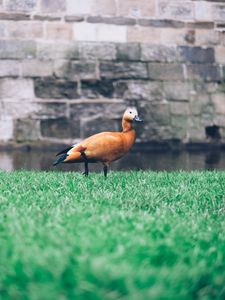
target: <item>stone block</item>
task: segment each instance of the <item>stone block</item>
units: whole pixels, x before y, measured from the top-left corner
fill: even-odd
[[[125,26],[108,25],[104,24],[81,23],[80,23],[75,23],[74,26],[74,37],[76,41],[80,41],[105,42],[126,42],[127,40],[127,27]]]
[[[143,111],[140,112],[140,115],[143,115],[143,120],[145,120],[148,122],[148,126],[153,127],[152,129],[155,130],[153,129],[157,130],[157,127],[168,126],[172,125],[171,124],[171,122],[170,117],[171,119],[170,108],[169,103],[165,102],[158,103],[154,103],[150,102],[151,103],[145,104]],[[151,128],[145,128],[149,130]],[[146,134],[148,134],[147,131]]]
[[[0,141],[4,141],[5,142],[9,141],[13,139],[13,119],[9,116],[1,116],[0,119]]]
[[[141,44],[141,59],[142,61],[159,62],[173,62],[177,61],[177,52],[175,47],[169,47],[161,45],[143,44]]]
[[[193,116],[200,116],[206,113],[212,113],[212,104],[210,98],[208,94],[200,94],[191,98],[190,105],[190,109],[192,117]]]
[[[53,99],[75,99],[79,98],[79,96],[77,86],[77,82],[71,81],[61,80],[49,77],[47,78],[38,78],[34,80],[35,93],[36,97],[40,98]]]
[[[210,47],[210,48],[195,47],[181,46],[179,47],[178,47],[180,59],[181,61],[195,63],[212,63],[216,60],[215,59],[214,49]]]
[[[164,97],[168,100],[182,100],[186,101],[189,100],[194,91],[192,84],[188,82],[177,81],[175,84],[174,81],[164,81],[163,84]]]
[[[32,117],[35,119],[40,120],[63,118],[67,116],[67,112],[68,112],[66,103],[60,102],[54,101],[56,102],[48,102],[38,103],[38,106],[35,112]]]
[[[18,0],[5,0],[5,3],[4,3],[7,10],[14,11],[31,11],[35,10],[35,9],[37,5],[37,0],[22,0],[24,1]]]
[[[0,79],[0,99],[4,99],[11,98],[18,99],[18,94],[20,99],[33,99],[34,97],[34,90],[33,81],[29,79],[19,79],[3,78],[5,79]]]
[[[116,1],[114,0],[96,0],[94,7],[92,9],[92,14],[106,16],[115,16],[116,14]]]
[[[36,43],[33,41],[29,41],[9,40],[1,40],[0,43],[0,59],[19,59],[34,58],[36,55]]]
[[[136,24],[136,19],[132,18],[120,17],[110,17],[94,16],[90,16],[85,20],[89,23],[102,23],[106,24],[121,25],[126,25],[131,26]]]
[[[43,37],[44,32],[43,25],[41,22],[25,21],[21,21],[18,27],[18,22],[9,22],[7,27],[8,33],[8,35],[12,40],[13,38],[18,39],[26,39],[30,40],[35,39],[39,39]]]
[[[194,6],[194,16],[195,20],[206,21],[211,21],[212,19],[212,4],[208,2],[204,1],[195,1]]]
[[[143,16],[144,17],[150,17],[155,15],[155,3],[154,1],[138,0],[131,0],[129,1],[118,1],[117,5],[118,5],[117,11],[117,15],[126,16],[137,17],[135,18]]]
[[[18,77],[20,74],[20,63],[19,61],[11,60],[0,60],[0,77],[9,77],[7,76],[14,77]]]
[[[28,20],[30,19],[30,14],[28,13],[23,13],[13,12],[9,11],[11,12],[0,12],[0,20],[11,20],[15,21]]]
[[[68,14],[81,15],[91,14],[95,5],[95,0],[83,0],[79,2],[79,5],[76,1],[72,0],[66,0],[66,9]]]
[[[68,22],[83,22],[84,21],[84,17],[83,16],[71,15],[66,15],[65,17],[65,21]]]
[[[0,35],[2,38],[2,39],[6,37],[7,35],[7,22],[3,21],[4,22],[0,22]],[[1,19],[1,15],[0,17]]]
[[[62,139],[73,138],[79,138],[80,136],[80,124],[78,119],[76,123],[65,117],[60,117],[55,119],[51,119],[41,120],[41,125],[40,123],[41,129],[41,133],[42,137],[58,138]]]
[[[129,26],[127,29],[127,42],[141,43],[145,43],[160,44],[161,42],[161,34],[162,30],[159,28],[146,27],[134,26]]]
[[[170,19],[188,20],[193,19],[193,6],[191,2],[173,1],[159,0],[158,3],[158,12],[161,18]]]
[[[82,80],[81,85],[82,95],[84,98],[88,98],[91,99],[104,97],[109,98],[113,98],[114,93],[115,89],[112,81],[110,80]]]
[[[188,102],[171,102],[169,103],[170,107],[171,115],[177,115],[188,116],[190,113],[190,106]]]
[[[54,41],[50,42],[39,42],[37,45],[37,58],[43,60],[47,60],[70,59],[78,59],[79,57],[79,52],[78,45],[74,43],[67,42],[61,41]]]
[[[120,131],[121,129],[121,124],[120,120],[110,119],[106,118],[103,114],[103,116],[96,117],[89,119],[90,118],[81,119],[82,132],[82,136],[85,137],[104,131]]]
[[[188,78],[191,79],[202,80],[208,82],[217,82],[221,80],[220,72],[219,67],[214,65],[208,64],[194,64],[192,65],[188,65],[187,68]]]
[[[45,13],[54,13],[58,12],[61,13],[66,10],[66,5],[65,0],[53,0],[55,1],[49,0],[41,0],[40,6],[40,10]]]
[[[185,26],[185,22],[181,21],[172,20],[160,19],[155,19],[139,18],[137,21],[138,25],[142,26],[146,26],[164,28],[166,27],[171,28],[184,28]]]
[[[116,58],[116,47],[114,43],[94,43],[83,42],[79,43],[79,56],[81,59],[88,60],[104,59],[105,60],[115,60]]]
[[[216,113],[225,115],[225,94],[223,93],[219,93],[221,94],[216,94],[212,95],[212,101],[215,108]]]
[[[196,30],[195,31],[195,37],[196,45],[208,46],[215,45],[219,44],[219,32],[214,31],[216,30],[202,29],[198,29]]]
[[[14,139],[18,142],[36,141],[37,140],[40,138],[40,132],[39,121],[27,118],[23,119],[18,119],[14,121]]]
[[[73,36],[73,32],[72,25],[67,23],[51,22],[50,22],[46,24],[46,31],[47,39],[52,40],[72,40]]]
[[[147,65],[144,63],[140,63],[132,62],[134,63],[124,62],[118,62],[114,63],[110,62],[104,62],[100,63],[100,75],[102,78],[119,79],[146,79],[148,78]]]
[[[25,77],[43,77],[52,76],[53,74],[53,65],[52,61],[31,60],[30,60],[26,60],[22,61],[22,76]]]
[[[170,46],[178,45],[193,44],[195,40],[194,30],[188,30],[185,28],[175,29],[171,28],[166,28],[162,30],[161,30],[160,34],[161,42],[162,43],[165,45],[172,45]]]
[[[213,6],[213,17],[215,21],[220,21],[224,22],[225,18],[225,4],[219,3],[214,5]]]
[[[215,47],[215,52],[216,62],[221,64],[225,64],[225,47],[223,46],[217,46],[219,47]]]
[[[14,99],[2,99],[2,101],[0,103],[2,102],[1,112],[3,116],[6,116],[14,119],[21,118],[25,118],[29,115],[30,117],[32,114],[32,117],[37,110],[38,112],[38,104],[31,100],[33,100],[34,99],[20,97],[20,101],[18,101],[18,98]]]
[[[161,101],[163,98],[162,82],[153,82],[145,81],[147,82],[139,81],[134,81],[132,82],[128,82],[127,85],[127,89],[124,94],[124,99],[131,100],[137,100],[156,101]]]
[[[140,45],[136,43],[128,43],[124,44],[120,43],[122,44],[117,44],[117,60],[134,61],[139,61],[140,59],[141,54]]]
[[[149,63],[148,66],[149,75],[150,79],[155,80],[182,80],[184,79],[183,68],[181,64],[171,64],[153,63]]]

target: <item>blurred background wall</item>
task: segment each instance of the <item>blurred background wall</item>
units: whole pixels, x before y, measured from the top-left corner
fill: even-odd
[[[120,130],[121,114],[127,105],[136,106],[145,121],[138,129],[138,142],[177,140],[185,143],[205,141],[205,127],[215,124],[220,126],[222,138],[225,139],[225,1],[171,0],[6,0],[0,0],[0,143],[14,142],[69,143],[101,130]]]

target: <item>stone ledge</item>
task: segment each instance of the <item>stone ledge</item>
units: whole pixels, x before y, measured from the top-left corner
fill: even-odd
[[[136,25],[136,19],[132,18],[120,17],[108,17],[94,16],[90,16],[86,19],[88,23],[102,23],[106,24],[121,25]]]
[[[17,21],[24,20],[29,20],[31,18],[30,14],[24,13],[20,13],[4,12],[0,12],[0,20],[13,20]]]
[[[144,19],[138,19],[137,22],[138,25],[146,27],[157,27],[162,28],[162,27],[179,28],[184,28],[185,26],[185,22],[181,21],[177,21],[168,19],[150,19],[146,19],[142,18]]]

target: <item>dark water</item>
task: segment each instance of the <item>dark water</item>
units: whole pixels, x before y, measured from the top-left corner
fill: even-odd
[[[195,170],[211,170],[215,169],[220,170],[225,170],[225,151],[215,150],[214,151],[196,152],[188,152],[186,151],[174,153],[176,152],[132,152],[123,158],[116,162],[112,163],[110,169],[115,170],[151,170],[158,171],[167,170],[165,171],[184,170],[188,171]],[[28,170],[43,170],[66,171],[83,171],[83,164],[75,164],[61,165],[56,167],[52,167],[52,163],[55,159],[55,153],[49,152],[32,151],[28,152],[18,151],[13,151],[11,152],[0,152],[0,170],[10,171],[23,169]],[[102,171],[102,164],[90,164],[90,171]]]

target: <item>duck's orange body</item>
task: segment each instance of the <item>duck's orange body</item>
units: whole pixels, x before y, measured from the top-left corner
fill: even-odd
[[[123,116],[122,122],[123,132],[104,132],[96,134],[84,140],[78,144],[73,146],[58,153],[58,155],[62,154],[61,155],[58,160],[53,164],[56,165],[59,163],[72,163],[85,162],[85,175],[88,175],[88,163],[95,162],[102,162],[104,166],[104,171],[105,177],[107,174],[107,169],[110,163],[111,162],[117,160],[122,157],[130,150],[134,143],[136,138],[136,133],[132,126],[132,120],[141,121],[139,118],[135,109],[127,109]]]

